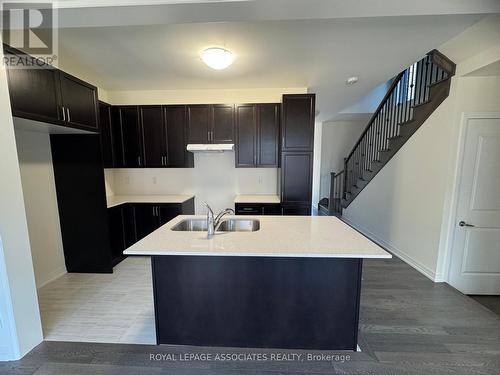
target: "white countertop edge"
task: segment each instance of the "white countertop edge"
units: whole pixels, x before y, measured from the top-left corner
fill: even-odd
[[[138,204],[142,203],[149,204],[180,204],[185,202],[195,197],[194,195],[181,195],[183,194],[176,195],[172,194],[168,195],[129,195],[123,196],[119,195],[109,196],[106,197],[107,208],[112,208],[124,204],[136,203]],[[170,196],[176,198],[167,198]],[[112,203],[108,202],[112,199]],[[180,196],[183,199],[179,199]]]
[[[215,256],[238,257],[278,257],[291,258],[289,257],[298,258],[341,258],[364,259],[391,259],[392,255],[388,253],[387,255],[370,255],[336,254],[314,253],[306,254],[302,253],[298,254],[290,253],[247,253],[249,252],[241,253],[208,252],[184,251],[168,251],[126,250],[122,254],[129,255],[154,256]]]

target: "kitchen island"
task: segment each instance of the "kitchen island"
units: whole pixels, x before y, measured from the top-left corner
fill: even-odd
[[[183,229],[182,223],[188,221],[203,222],[204,216],[180,215],[126,250],[125,255],[151,255],[152,263],[157,343],[164,344],[260,348],[356,350],[358,328],[362,262],[364,258],[391,258],[390,254],[335,217],[275,216],[229,217],[225,220],[254,220],[253,231],[236,231],[229,226],[209,239],[205,231]]]

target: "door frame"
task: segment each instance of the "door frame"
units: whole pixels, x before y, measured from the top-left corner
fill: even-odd
[[[445,266],[444,279],[448,284],[450,281],[450,276],[451,266],[456,240],[456,223],[458,219],[458,205],[460,193],[460,184],[463,174],[463,165],[465,154],[466,138],[469,120],[476,119],[500,119],[500,112],[462,112],[461,118],[459,123],[457,145],[458,145],[455,157],[454,169],[451,190],[451,201],[448,222],[445,231],[445,243],[444,247],[445,253],[444,260]],[[442,213],[446,216],[446,210]]]

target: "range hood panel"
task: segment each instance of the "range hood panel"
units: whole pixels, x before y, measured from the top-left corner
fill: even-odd
[[[233,151],[234,149],[234,144],[188,144],[187,147],[187,151],[189,151],[195,153],[203,153],[218,152]]]

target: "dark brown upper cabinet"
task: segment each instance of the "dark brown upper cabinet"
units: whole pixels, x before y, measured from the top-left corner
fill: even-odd
[[[67,125],[74,127],[85,128],[98,131],[97,102],[97,88],[79,79],[59,70],[62,104],[64,113],[63,116]]]
[[[194,166],[193,155],[186,150],[186,134],[187,116],[186,107],[181,105],[166,106],[156,105],[149,105],[145,106],[112,106],[111,111],[111,143],[114,156],[112,166],[118,168],[163,168],[167,167],[184,168],[190,168]],[[102,139],[110,139],[105,131],[106,137],[102,136]]]
[[[7,68],[8,81],[12,112],[13,116],[49,123],[98,132],[97,88],[52,66],[45,65],[40,68],[34,69],[25,69]],[[31,59],[31,57],[20,51],[4,45],[4,51],[6,55],[14,55],[18,59]]]
[[[188,143],[199,144],[204,144],[209,143],[210,115],[210,105],[187,105],[188,117]]]
[[[187,110],[186,106],[180,105],[172,105],[168,106],[164,106],[164,114],[167,144],[166,150],[166,162],[168,167],[179,168],[188,168],[194,166],[194,155],[186,150],[187,142]]]
[[[236,121],[236,145],[235,147],[236,167],[278,167],[279,163],[279,114],[280,104],[271,103],[269,104],[244,104],[236,105],[235,113]]]
[[[99,116],[99,127],[101,131],[101,144],[102,150],[103,164],[104,168],[113,168],[115,165],[115,158],[114,141],[113,132],[111,118],[111,106],[103,102],[99,102],[98,110]]]
[[[315,107],[315,94],[289,94],[283,95],[282,114],[282,151],[313,151],[314,143],[314,129]]]
[[[142,154],[142,143],[141,128],[139,114],[139,106],[121,106],[116,108],[117,114],[112,118],[119,121],[122,135],[123,157],[123,167],[131,168],[134,167],[144,167],[144,160]]]
[[[139,109],[140,113],[141,131],[143,158],[143,167],[162,167],[166,166],[167,142],[166,140],[167,136],[163,114],[163,110],[161,106],[141,106]]]
[[[209,138],[210,143],[222,144],[223,143],[234,143],[234,104],[217,104],[211,106],[211,126]]]
[[[252,104],[242,104],[240,105],[236,105],[235,114],[236,112],[236,140],[235,149],[236,167],[256,167],[256,147],[257,143],[256,140],[257,126],[256,105]]]
[[[63,120],[62,107],[60,101],[60,87],[58,70],[47,65],[40,69],[7,69],[8,84],[12,111],[13,116],[44,122],[59,124],[63,125]],[[21,59],[27,59],[28,55],[20,54],[17,51],[6,47],[3,52],[7,55],[15,55]]]
[[[234,143],[234,104],[215,104],[213,105],[187,105],[188,119],[188,143],[195,144],[220,143]]]
[[[278,167],[280,162],[279,159],[279,143],[280,121],[280,104],[271,103],[269,104],[257,104],[257,160],[256,162],[258,167]]]

